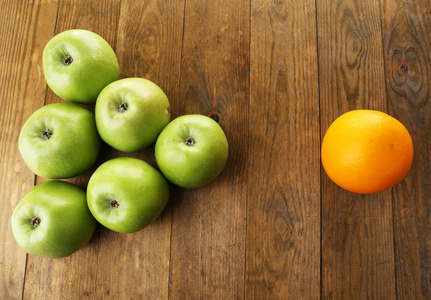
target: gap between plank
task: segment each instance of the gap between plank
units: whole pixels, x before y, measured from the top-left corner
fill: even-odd
[[[252,34],[251,30],[252,26],[252,0],[250,0],[249,5],[249,65],[249,83],[248,92],[249,90],[248,99],[247,132],[247,142],[248,146],[247,153],[247,178],[246,189],[245,212],[245,233],[244,256],[244,290],[243,294],[244,296],[244,300],[246,299],[247,289],[247,248],[248,226],[248,204],[249,196],[250,162],[250,113],[251,91],[251,48]]]
[[[321,113],[322,109],[321,105],[320,86],[320,75],[319,52],[319,45],[318,22],[318,9],[317,0],[315,0],[315,23],[316,45],[316,53],[317,71],[318,87],[317,94],[318,92],[319,112],[318,111],[319,119],[319,172],[320,190],[319,194],[320,200],[320,256],[320,298],[323,299],[323,257],[322,253],[323,249],[322,245],[323,243],[323,225],[322,221],[323,211],[323,206],[322,199],[323,201],[322,192],[323,188],[322,177],[322,165],[320,162],[320,155],[321,157],[320,147],[322,140],[322,124]]]

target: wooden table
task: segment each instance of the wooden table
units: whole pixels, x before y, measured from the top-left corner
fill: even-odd
[[[431,104],[431,2],[427,0],[275,0],[228,0],[224,1],[196,0],[99,1],[43,0],[15,1],[0,0],[0,177],[0,223],[0,299],[383,299],[431,299],[431,144],[429,136]],[[58,260],[43,259],[28,255],[18,247],[11,232],[10,217],[18,201],[34,184],[46,180],[37,177],[26,167],[18,151],[17,144],[20,128],[34,111],[45,104],[62,101],[47,87],[42,71],[42,52],[47,42],[56,34],[71,28],[89,29],[103,36],[114,48],[120,63],[120,77],[144,77],[157,83],[167,94],[172,106],[172,117],[194,113],[207,115],[217,110],[229,141],[230,151],[227,165],[220,177],[202,189],[186,190],[172,186],[170,203],[159,218],[147,228],[135,234],[118,234],[99,226],[90,242],[70,257]],[[382,110],[399,119],[411,133],[415,148],[414,162],[408,176],[394,188],[371,195],[354,194],[337,187],[321,168],[320,147],[322,137],[332,121],[344,112],[359,108]],[[141,158],[155,166],[154,147],[132,154],[121,153],[105,146],[98,162],[125,155]],[[70,181],[84,188],[96,165],[92,170]]]

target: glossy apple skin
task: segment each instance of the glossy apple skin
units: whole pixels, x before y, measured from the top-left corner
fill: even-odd
[[[155,146],[155,155],[158,166],[165,177],[171,182],[178,186],[186,188],[195,188],[200,187],[210,182],[220,174],[226,163],[228,156],[228,141],[221,127],[215,121],[208,117],[201,115],[185,115],[177,118],[167,125],[164,130],[160,133]],[[193,138],[194,143],[190,145],[187,144],[187,138]]]
[[[68,101],[86,104],[94,104],[99,93],[110,83],[118,79],[119,75],[119,66],[117,58],[111,46],[100,36],[93,32],[79,29],[74,29],[59,33],[50,40],[45,47],[43,53],[43,70],[46,81],[48,85],[56,95]],[[68,54],[72,59],[71,64],[66,64],[64,60]]]
[[[93,234],[96,226],[96,221],[91,214],[87,206],[85,191],[70,183],[61,181],[48,181],[39,184],[32,188],[20,201],[13,212],[11,220],[13,233],[18,245],[25,251],[32,255],[48,258],[61,258],[66,257],[74,253],[88,242]],[[39,219],[39,223],[36,228],[32,226],[31,221],[34,217]]]
[[[170,122],[170,105],[167,97],[163,91],[154,83],[149,80],[141,78],[126,78],[112,83],[105,88],[100,94],[97,100],[95,109],[96,123],[101,138],[109,145],[121,151],[128,152],[133,152],[141,150],[154,143],[162,129]]]
[[[127,157],[121,157],[112,159],[104,163],[94,172],[89,181],[87,189],[87,200],[89,209],[95,218],[104,226],[114,231],[122,233],[129,233],[136,232],[144,228],[154,221],[157,217],[164,209],[169,199],[169,186],[165,178],[155,169],[147,163],[139,159]],[[117,203],[116,207],[113,203]]]
[[[90,168],[95,162],[98,156],[101,141],[96,129],[94,114],[87,109],[78,105],[71,103],[54,103],[43,106],[31,115],[24,125],[20,133],[19,140],[19,150],[27,166],[36,174],[42,177],[53,179],[71,178],[79,175]],[[46,130],[50,130],[52,135],[48,140],[43,134]]]

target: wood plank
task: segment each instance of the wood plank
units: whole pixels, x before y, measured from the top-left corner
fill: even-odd
[[[99,232],[97,228],[94,236],[87,245],[68,258],[55,260],[45,259],[29,255],[27,262],[26,281],[23,295],[25,299],[75,299],[95,298],[97,280],[99,245]],[[57,22],[55,28],[55,34],[70,29],[81,28],[94,31],[103,37],[115,48],[117,25],[120,12],[120,0],[102,1],[92,1],[78,2],[70,0],[58,2]],[[67,180],[85,189],[88,179],[96,167],[80,176]],[[63,101],[48,88],[45,104]],[[47,179],[37,177],[37,184]],[[41,45],[42,50],[46,43]],[[45,17],[44,11],[41,17]],[[93,106],[88,106],[91,110]]]
[[[431,26],[431,2],[408,0],[404,1],[392,0],[381,1],[382,10],[383,50],[385,61],[386,84],[389,101],[389,109],[407,128],[412,135],[415,151],[413,166],[406,180],[393,191],[394,199],[393,205],[394,217],[394,237],[397,295],[399,299],[431,299],[431,257],[429,253],[431,246],[431,222],[429,217],[431,213],[431,204],[428,197],[431,192],[430,164],[431,152],[431,143],[429,139],[429,131],[431,120],[431,103],[429,102],[431,89],[431,37],[429,33]]]
[[[23,291],[27,254],[18,247],[13,236],[10,224],[10,218],[14,208],[25,193],[34,185],[35,175],[27,168],[18,151],[18,139],[21,127],[30,115],[44,103],[46,87],[42,74],[42,52],[45,44],[52,36],[57,12],[56,1],[12,1],[6,2],[2,1],[0,13],[0,40],[0,96],[2,107],[0,114],[0,154],[2,158],[0,162],[0,171],[2,178],[0,182],[0,197],[3,201],[0,210],[1,221],[0,238],[2,245],[0,252],[0,299],[21,299]]]
[[[335,185],[322,169],[322,298],[341,299],[357,298],[380,299],[395,299],[394,261],[391,190],[369,195],[361,195],[348,192]],[[317,18],[319,58],[319,70],[321,113],[321,133],[322,139],[330,124],[340,115],[347,111],[360,108],[387,111],[382,50],[382,41],[379,4],[375,1],[367,0],[323,1],[317,1]]]
[[[171,104],[174,117],[186,114],[199,114],[208,115],[212,112],[218,112],[220,116],[220,123],[227,136],[229,144],[229,156],[226,167],[219,177],[204,187],[192,190],[175,188],[173,203],[170,290],[170,299],[242,299],[244,295],[245,242],[247,177],[249,58],[249,11],[250,3],[246,1],[211,1],[187,0],[185,8],[185,21],[179,97]]]
[[[250,119],[249,124],[250,152],[249,183],[247,215],[247,232],[246,299],[320,299],[320,178],[319,152],[320,142],[316,18],[315,1],[278,1],[252,0],[251,37]]]
[[[184,9],[184,2],[159,0],[143,1],[121,0],[121,13],[118,28],[116,51],[120,66],[120,77],[142,77],[151,80],[160,86],[172,104],[178,97]],[[168,299],[172,204],[176,196],[171,190],[171,197],[170,202],[161,215],[149,226],[138,233],[130,234],[119,234],[101,227],[99,245],[96,299]],[[103,154],[103,160],[118,156],[131,156],[143,159],[155,166],[154,151],[153,146],[145,150],[130,154],[123,153],[109,149]]]

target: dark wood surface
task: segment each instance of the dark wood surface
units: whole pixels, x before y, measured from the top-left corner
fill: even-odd
[[[284,1],[250,0],[213,1],[208,0],[150,1],[116,0],[99,1],[45,0],[20,1],[0,0],[0,199],[0,299],[360,299],[431,299],[431,144],[429,140],[431,112],[431,3],[427,0],[288,0]],[[119,234],[99,226],[88,244],[67,259],[51,260],[28,255],[17,246],[11,231],[10,216],[21,197],[34,185],[45,180],[34,175],[24,164],[17,147],[19,132],[26,119],[43,104],[62,101],[47,87],[42,70],[42,52],[47,42],[57,33],[74,28],[90,29],[106,39],[116,52],[120,66],[120,77],[144,77],[157,83],[166,93],[172,106],[172,118],[186,114],[218,114],[229,143],[229,157],[225,170],[215,181],[199,189],[187,190],[172,186],[170,202],[159,218],[147,228],[135,234]],[[338,187],[328,178],[320,163],[320,142],[332,121],[346,111],[359,108],[381,110],[400,120],[412,134],[415,150],[413,165],[407,177],[394,188],[371,195],[353,194]],[[153,147],[131,154],[116,151],[105,145],[96,165],[82,176],[66,180],[84,188],[97,165],[108,159],[125,155],[141,158],[156,166]]]

